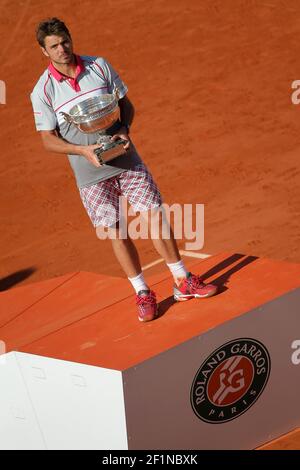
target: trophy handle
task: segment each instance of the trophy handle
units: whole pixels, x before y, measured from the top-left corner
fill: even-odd
[[[120,98],[119,97],[119,88],[115,85],[113,92],[113,94],[115,97],[118,102]]]
[[[70,123],[74,122],[72,121],[72,117],[68,114],[64,112],[61,112],[59,113],[63,115],[65,120],[69,123]]]

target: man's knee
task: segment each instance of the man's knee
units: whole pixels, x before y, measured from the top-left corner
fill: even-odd
[[[106,239],[108,238],[112,240],[120,240],[124,239],[128,237],[128,231],[123,229],[125,228],[121,226],[120,221],[117,221],[117,222],[107,227],[105,226],[97,226],[96,229],[96,234],[99,239]]]

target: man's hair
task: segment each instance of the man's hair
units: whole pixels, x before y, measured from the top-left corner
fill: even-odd
[[[64,22],[54,16],[53,18],[49,18],[39,23],[36,30],[36,38],[40,46],[45,47],[45,37],[53,35],[62,36],[66,35],[71,38],[69,31]]]

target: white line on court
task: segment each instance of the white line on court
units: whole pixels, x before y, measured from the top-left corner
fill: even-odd
[[[212,256],[209,254],[199,253],[190,251],[180,250],[179,249],[179,253],[184,256],[189,257],[199,258],[204,259]]]
[[[142,271],[143,271],[152,267],[153,266],[154,266],[164,261],[164,260],[165,259],[161,258],[157,260],[142,267]]]
[[[179,251],[179,252],[182,256],[198,258],[203,259],[205,259],[211,256],[210,254],[199,253],[190,251],[180,250]],[[142,271],[144,271],[164,261],[163,257],[158,259],[142,267]]]

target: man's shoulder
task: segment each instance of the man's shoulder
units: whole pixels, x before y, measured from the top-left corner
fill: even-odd
[[[105,65],[107,62],[104,57],[98,56],[94,56],[80,55],[81,60],[83,61],[85,65],[91,65],[94,63],[95,63],[101,66],[101,65]]]
[[[49,73],[48,67],[42,74],[39,78],[34,87],[31,94],[32,95],[41,94],[39,93],[43,92],[45,86],[49,80],[50,76],[50,71]]]

